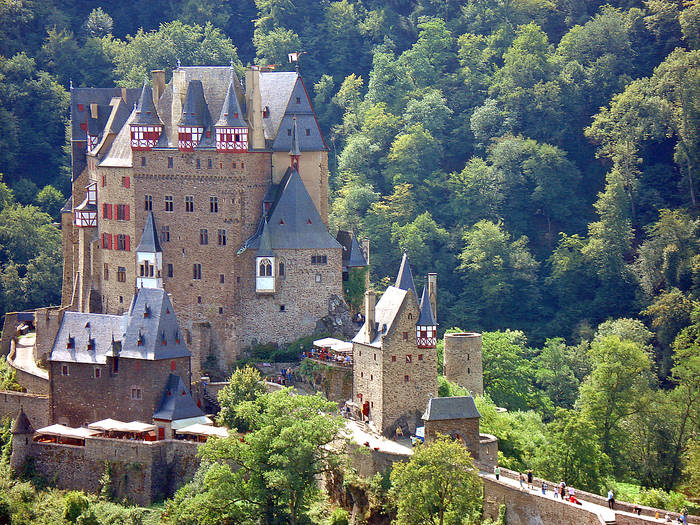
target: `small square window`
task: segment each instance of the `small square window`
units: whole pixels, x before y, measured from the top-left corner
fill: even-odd
[[[409,382],[409,375],[405,375],[404,378],[404,382],[407,382],[405,383]]]
[[[68,365],[63,364],[61,370],[61,374],[64,376],[68,376],[69,374],[69,369]]]
[[[165,211],[168,212],[173,212],[174,205],[173,202],[173,196],[171,195],[166,195],[165,198]]]
[[[203,245],[207,245],[208,243],[208,230],[206,229],[200,229],[200,244]]]
[[[418,354],[418,361],[423,361],[423,354]]]
[[[150,195],[145,195],[144,200],[144,207],[145,211],[152,211],[152,196]]]
[[[144,167],[145,167],[147,163],[146,158],[147,157],[141,157],[141,166]]]
[[[104,280],[108,280],[109,278],[109,267],[107,263],[104,263]]]
[[[394,362],[396,362],[396,356],[394,355],[391,356],[391,361]]]
[[[315,278],[315,282],[317,283],[321,283],[322,281],[322,277],[320,273],[316,273]]]
[[[363,378],[363,373],[361,370],[360,375],[360,377]]]
[[[291,136],[291,128],[290,128],[286,130],[288,131],[287,132],[288,136]]]
[[[201,169],[201,162],[199,158],[197,158],[196,161],[196,167],[197,169]]]
[[[201,280],[202,278],[202,267],[200,263],[195,263],[193,266],[193,279],[196,280]]]
[[[279,306],[279,310],[280,312],[284,312],[285,310],[285,305],[283,304]]]
[[[172,263],[168,263],[167,266],[167,276],[168,278],[172,278],[174,274],[173,268],[173,264]]]
[[[371,374],[370,377],[370,381],[373,381],[373,374]]]
[[[311,132],[311,131],[308,127],[305,131],[306,136],[310,136]]]
[[[408,332],[403,332],[403,340],[408,340]]]
[[[412,356],[411,354],[407,354],[405,360],[406,358],[406,363],[411,363],[412,361]]]
[[[185,211],[188,212],[193,212],[194,210],[194,197],[192,196],[185,196]]]
[[[201,304],[202,302],[202,297],[200,296],[198,296],[197,299],[198,304]]]
[[[167,162],[167,167],[169,168],[173,168],[173,157],[168,157]]]
[[[131,390],[131,399],[134,400],[141,400],[142,398],[142,391],[141,389],[137,387],[133,387]]]
[[[117,272],[117,281],[120,282],[126,282],[126,269],[127,268],[119,266]],[[120,302],[123,302],[123,297],[120,296]]]
[[[225,276],[224,274],[220,274],[220,283],[223,284],[225,283]]]
[[[212,159],[208,159],[207,163],[207,167],[208,169],[212,169],[213,167],[213,163]]]
[[[223,314],[223,307],[219,307],[219,314]]]
[[[374,361],[378,360],[377,359],[377,354],[375,353],[374,352],[373,357]]]
[[[100,378],[101,376],[101,369],[97,367],[95,367],[93,371],[93,378]]]
[[[299,104],[300,104],[301,100],[301,98],[300,97],[296,97],[296,103]]]
[[[123,304],[123,296],[119,296],[119,303],[122,304]]]

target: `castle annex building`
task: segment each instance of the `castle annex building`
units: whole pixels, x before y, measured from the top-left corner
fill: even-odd
[[[342,296],[343,248],[328,232],[328,153],[303,82],[297,72],[271,72],[255,66],[247,68],[243,86],[231,67],[177,67],[167,85],[165,71],[153,71],[151,88],[146,82],[141,89],[113,88],[76,88],[71,91],[73,193],[62,214],[64,262],[62,304],[75,311],[120,315],[128,309],[137,286],[164,288],[178,312],[185,342],[192,351],[192,374],[198,374],[203,360],[214,357],[222,366],[234,360],[241,349],[255,343],[286,342],[313,332],[318,320],[328,314],[329,299]]]

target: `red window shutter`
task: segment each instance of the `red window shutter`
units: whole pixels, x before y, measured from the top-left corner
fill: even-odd
[[[128,236],[125,236],[125,249],[126,251],[130,251],[130,236],[126,235]],[[127,208],[128,210],[128,207]]]
[[[106,175],[102,175],[101,177],[102,187],[105,187],[106,185]]]
[[[102,233],[102,244],[101,246],[104,250],[106,247],[106,234],[104,233]]]
[[[87,124],[86,122],[82,122],[81,124],[80,122],[80,129],[84,131],[87,131]]]
[[[112,234],[107,234],[108,248],[108,249],[112,249],[113,244],[112,243]]]
[[[127,203],[127,205],[125,205],[125,220],[130,220],[130,207]],[[128,188],[128,185],[127,186]]]
[[[130,177],[128,176],[127,175],[124,179],[124,187],[128,189],[129,187],[130,189]]]
[[[109,219],[112,219],[112,205],[110,204],[106,204],[107,210],[107,216],[105,216]]]
[[[84,111],[84,106],[83,104],[79,104],[77,105],[78,111]]]

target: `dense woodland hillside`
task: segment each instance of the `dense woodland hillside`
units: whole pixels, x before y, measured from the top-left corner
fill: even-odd
[[[154,0],[150,2],[0,1],[0,174],[0,312],[58,302],[60,286],[59,234],[52,224],[69,190],[69,158],[65,146],[69,86],[138,86],[151,69],[200,64],[275,64],[288,71],[287,52],[304,51],[298,63],[331,152],[331,228],[352,229],[372,242],[372,282],[380,291],[394,274],[401,252],[407,250],[417,276],[439,272],[439,321],[443,330],[456,326],[485,333],[486,388],[497,405],[529,411],[484,419],[501,439],[510,465],[559,468],[555,451],[575,442],[590,471],[580,484],[601,490],[608,475],[663,489],[700,486],[700,122],[700,2],[696,0],[388,0],[238,0]]]

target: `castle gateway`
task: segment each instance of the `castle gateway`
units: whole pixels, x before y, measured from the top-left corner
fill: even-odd
[[[77,311],[120,315],[129,308],[136,287],[162,287],[171,297],[192,355],[192,374],[198,374],[203,361],[212,358],[223,367],[233,361],[244,347],[257,343],[284,343],[313,332],[319,319],[327,315],[329,299],[342,296],[343,247],[328,233],[328,153],[303,82],[297,72],[271,72],[255,66],[247,68],[244,88],[231,67],[177,67],[167,85],[164,71],[153,71],[151,88],[145,81],[142,88],[72,88],[72,195],[62,213],[64,263],[62,305]]]

